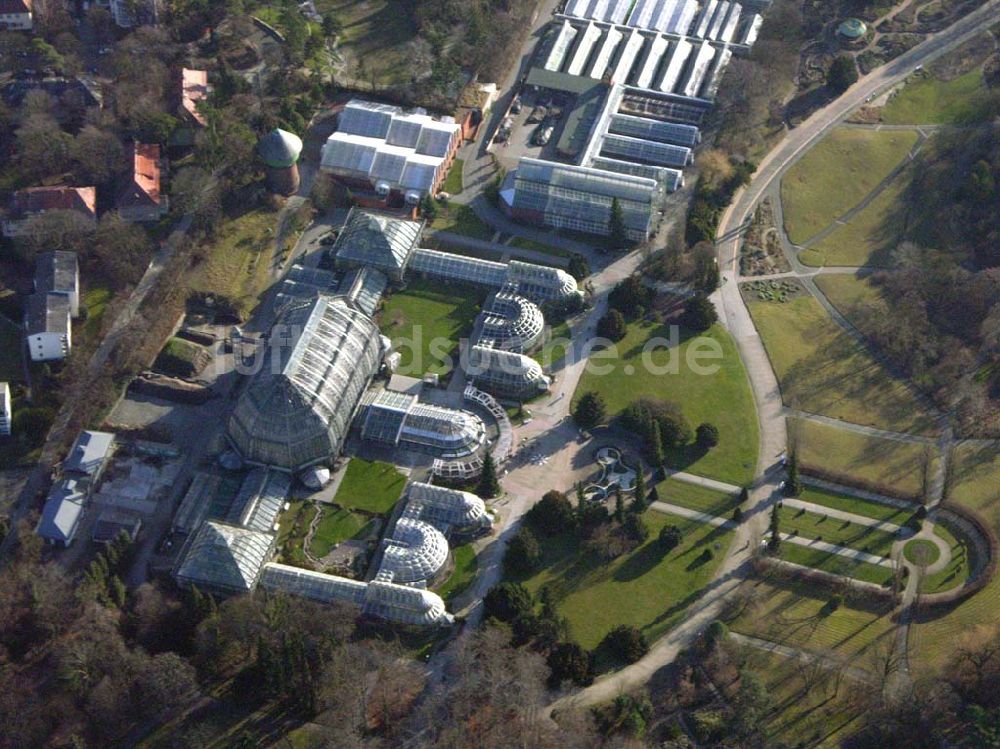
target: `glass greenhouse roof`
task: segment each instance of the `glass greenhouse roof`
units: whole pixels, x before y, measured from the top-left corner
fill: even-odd
[[[396,273],[405,268],[411,253],[415,249],[423,228],[423,222],[401,219],[384,214],[352,208],[333,249],[337,259]]]
[[[431,580],[444,566],[447,560],[449,549],[447,541],[441,532],[426,522],[403,517],[397,521],[390,538],[385,539],[382,560],[379,570],[379,576],[390,575],[392,581],[405,584],[411,584]]]
[[[179,563],[175,576],[181,584],[192,584],[228,592],[248,592],[254,589],[262,567],[271,553],[274,538],[272,534],[215,521],[205,521],[192,539]]]
[[[245,459],[252,462],[292,471],[329,459],[339,452],[355,407],[380,363],[381,345],[378,329],[367,316],[340,297],[320,296],[313,300],[293,302],[282,311],[273,329],[261,369],[254,375],[241,395],[229,423],[229,437]]]

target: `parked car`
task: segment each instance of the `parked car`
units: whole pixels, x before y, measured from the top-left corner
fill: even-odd
[[[527,118],[527,123],[538,123],[543,121],[547,115],[547,109],[543,106],[540,105],[533,108],[533,109],[529,114]]]
[[[518,114],[522,109],[522,103],[521,99],[519,95],[516,95],[512,101],[510,112],[513,114]]]
[[[543,123],[536,130],[533,138],[536,145],[545,146],[550,141],[554,128],[552,125],[547,125]]]

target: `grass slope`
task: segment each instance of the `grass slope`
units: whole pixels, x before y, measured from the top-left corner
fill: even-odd
[[[785,303],[750,301],[749,308],[781,385],[783,399],[790,407],[880,429],[904,432],[931,432],[933,424],[917,398],[901,381],[897,380],[829,316],[817,300],[810,296],[799,296]]]
[[[274,246],[274,232],[277,222],[277,214],[254,209],[237,218],[225,220],[217,229],[215,238],[205,254],[204,260],[192,267],[185,282],[191,291],[209,293],[230,299],[243,314],[247,314],[256,306],[260,294],[270,285],[270,272]]]
[[[410,84],[412,72],[411,51],[407,44],[416,34],[411,14],[402,8],[393,0],[318,0],[315,5],[320,14],[331,12],[341,25],[342,30],[338,38],[337,51],[352,64],[348,65],[349,71],[368,85],[374,80],[377,85]]]
[[[782,543],[777,556],[782,560],[830,573],[849,577],[866,582],[887,586],[894,579],[891,568],[853,559],[817,548],[798,545],[786,541]]]
[[[882,121],[887,124],[966,124],[977,120],[982,114],[982,108],[977,105],[978,95],[986,89],[982,69],[978,67],[949,81],[942,80],[933,75],[913,76],[899,92],[891,98],[881,113]]]
[[[596,352],[581,378],[574,399],[591,390],[600,393],[608,406],[608,418],[614,417],[633,401],[642,396],[671,400],[680,406],[693,429],[702,422],[712,422],[720,432],[720,444],[703,455],[691,448],[675,451],[667,456],[670,466],[740,485],[752,479],[758,451],[758,433],[755,410],[747,376],[732,338],[718,324],[700,336],[684,339],[687,334],[682,331],[680,345],[670,349],[660,345],[648,353],[648,361],[655,367],[665,367],[674,350],[679,364],[676,374],[653,372],[644,363],[643,347],[654,337],[669,338],[668,327],[643,321],[629,325],[626,337],[615,346],[618,356],[606,357],[609,352]],[[716,343],[723,356],[717,360],[701,360],[702,365],[718,365],[718,370],[712,375],[697,374],[686,364],[688,353],[703,338]],[[607,374],[595,371],[596,367],[607,368]]]
[[[609,563],[584,550],[574,535],[566,534],[542,541],[543,561],[540,571],[522,581],[532,593],[547,585],[554,598],[559,614],[567,618],[572,636],[585,648],[595,648],[613,627],[623,624],[638,626],[651,642],[676,624],[713,576],[732,538],[732,533],[675,516],[648,510],[643,516],[650,530],[650,539],[637,549]],[[668,524],[677,525],[683,532],[683,542],[665,556],[656,539],[660,529]],[[702,556],[705,549],[714,549],[714,558],[708,561]]]
[[[352,458],[347,466],[345,474],[334,498],[334,503],[345,509],[359,510],[373,514],[384,514],[390,511],[401,495],[407,478],[391,464],[375,461],[369,461],[358,458]]]
[[[863,209],[856,214],[848,223],[840,226],[820,241],[799,253],[799,259],[803,264],[811,266],[873,266],[884,267],[889,265],[888,253],[899,243],[906,225],[907,208],[902,198],[910,182],[908,170],[898,176]]]
[[[442,284],[424,281],[412,281],[405,290],[388,297],[382,310],[380,326],[382,332],[392,340],[394,346],[401,354],[399,373],[416,376],[428,373],[445,374],[452,369],[451,361],[445,361],[456,348],[461,337],[469,334],[478,311],[479,291],[470,288],[446,286]]]
[[[846,482],[855,481],[892,487],[905,494],[918,495],[922,488],[923,465],[925,457],[923,445],[879,438],[802,419],[789,419],[789,427],[793,430],[800,463],[806,469],[812,466],[840,476]]]
[[[781,192],[785,228],[792,242],[802,244],[859,203],[903,160],[917,141],[917,132],[883,132],[862,129],[838,128],[812,149],[790,169],[782,179]]]

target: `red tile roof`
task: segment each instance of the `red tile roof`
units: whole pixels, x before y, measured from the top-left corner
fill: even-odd
[[[181,107],[197,122],[202,125],[206,124],[205,117],[196,109],[196,103],[206,98],[208,94],[207,72],[203,70],[197,70],[182,68],[181,73]]]
[[[17,218],[52,210],[74,210],[85,214],[90,218],[96,219],[96,188],[91,186],[87,187],[73,187],[58,186],[54,187],[37,187],[24,189],[16,192],[11,204],[11,216]]]
[[[159,205],[161,201],[160,188],[161,184],[160,159],[160,148],[158,144],[143,144],[135,143],[132,147],[132,156],[133,168],[131,178],[125,182],[117,198],[117,208]]]
[[[0,15],[28,14],[32,12],[32,0],[0,0]]]

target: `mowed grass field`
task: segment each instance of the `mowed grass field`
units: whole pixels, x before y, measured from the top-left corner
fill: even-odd
[[[333,501],[342,508],[367,512],[373,514],[384,514],[390,511],[401,495],[407,479],[391,464],[375,461],[369,461],[353,457],[348,464],[347,468]]]
[[[449,358],[457,353],[459,339],[471,333],[474,320],[479,311],[479,303],[482,291],[474,288],[420,280],[414,280],[408,284],[406,289],[395,293],[386,300],[380,318],[380,331],[390,338],[396,351],[402,354],[398,373],[415,376],[431,373],[444,375],[453,368]]]
[[[909,210],[903,199],[910,182],[909,170],[905,170],[893,180],[866,206],[851,218],[849,222],[840,226],[821,240],[799,253],[799,259],[803,264],[816,267],[827,266],[868,266],[885,267],[889,265],[889,254],[897,245],[906,227],[906,218]]]
[[[781,560],[830,573],[884,586],[891,584],[893,577],[892,568],[854,559],[815,547],[794,544],[785,540],[781,545],[777,556]]]
[[[881,112],[882,122],[890,125],[913,124],[965,124],[978,120],[984,111],[977,103],[978,94],[987,90],[981,66],[950,80],[944,80],[930,73],[917,74],[911,77],[903,88],[891,98]]]
[[[917,398],[902,381],[897,380],[829,316],[817,300],[810,296],[799,296],[784,303],[750,301],[749,308],[781,385],[784,402],[793,408],[890,431],[931,433],[934,423]]]
[[[819,540],[885,557],[889,556],[892,546],[896,539],[895,535],[886,531],[839,519],[823,514],[786,506],[779,511],[780,522],[779,527],[782,532],[794,534],[801,538]]]
[[[902,525],[912,516],[913,512],[889,505],[864,499],[841,493],[830,491],[806,484],[798,499],[833,509],[851,513],[877,520]]]
[[[656,485],[659,501],[684,507],[708,514],[719,516],[730,516],[737,505],[738,495],[733,495],[675,479],[668,478]]]
[[[615,345],[614,349],[594,353],[577,387],[574,401],[587,391],[595,391],[603,397],[607,405],[609,419],[618,415],[631,403],[641,397],[666,399],[678,404],[693,429],[703,422],[712,422],[719,429],[720,443],[704,455],[692,446],[669,453],[666,460],[670,466],[738,485],[748,483],[752,478],[757,458],[759,440],[755,409],[746,373],[732,338],[718,325],[694,338],[682,331],[679,345],[669,348],[665,345],[654,346],[645,355],[642,350],[653,338],[669,339],[670,332],[667,326],[641,321],[629,325],[626,337]],[[716,347],[722,358],[693,360],[696,365],[719,368],[712,374],[699,374],[688,363],[688,354]],[[666,371],[672,353],[678,365],[674,374]]]
[[[752,602],[729,625],[733,631],[810,651],[847,659],[851,666],[864,669],[872,667],[869,661],[871,651],[882,643],[890,643],[895,626],[890,618],[890,612],[875,608],[861,608],[845,603],[831,613],[824,610],[831,594],[801,582],[775,579],[744,582],[744,589]]]
[[[1000,575],[996,575],[982,590],[957,605],[919,614],[911,628],[911,642],[917,647],[915,664],[923,671],[934,671],[945,665],[960,647],[978,645],[1000,633],[1000,620],[996,617],[1000,607]],[[1000,457],[996,448],[968,444],[959,446],[953,457],[956,461],[955,480],[949,501],[964,505],[978,512],[990,525],[994,533],[1000,534]]]
[[[322,507],[322,514],[311,541],[309,550],[315,557],[320,558],[327,554],[338,544],[346,540],[363,535],[369,525],[369,520],[362,515],[348,510],[329,507]]]
[[[650,531],[650,539],[633,551],[608,563],[583,549],[578,539],[570,533],[542,540],[543,560],[540,571],[520,581],[535,595],[544,585],[551,591],[559,614],[567,618],[572,636],[583,648],[594,649],[612,628],[621,624],[638,626],[651,642],[676,624],[712,578],[732,539],[732,533],[679,517],[650,510],[642,515]],[[660,528],[672,523],[682,529],[682,543],[666,554],[656,540]],[[713,551],[713,559],[703,556],[706,549]]]
[[[861,202],[902,161],[917,142],[917,132],[882,132],[864,129],[838,128],[812,149],[789,170],[781,180],[781,195],[786,233],[794,244],[802,244]]]
[[[794,441],[800,465],[804,470],[814,467],[838,476],[846,483],[857,482],[888,487],[907,495],[919,495],[922,489],[925,454],[924,445],[880,438],[804,419],[789,419],[790,438]],[[931,467],[936,466],[937,456],[935,451],[931,457]]]

